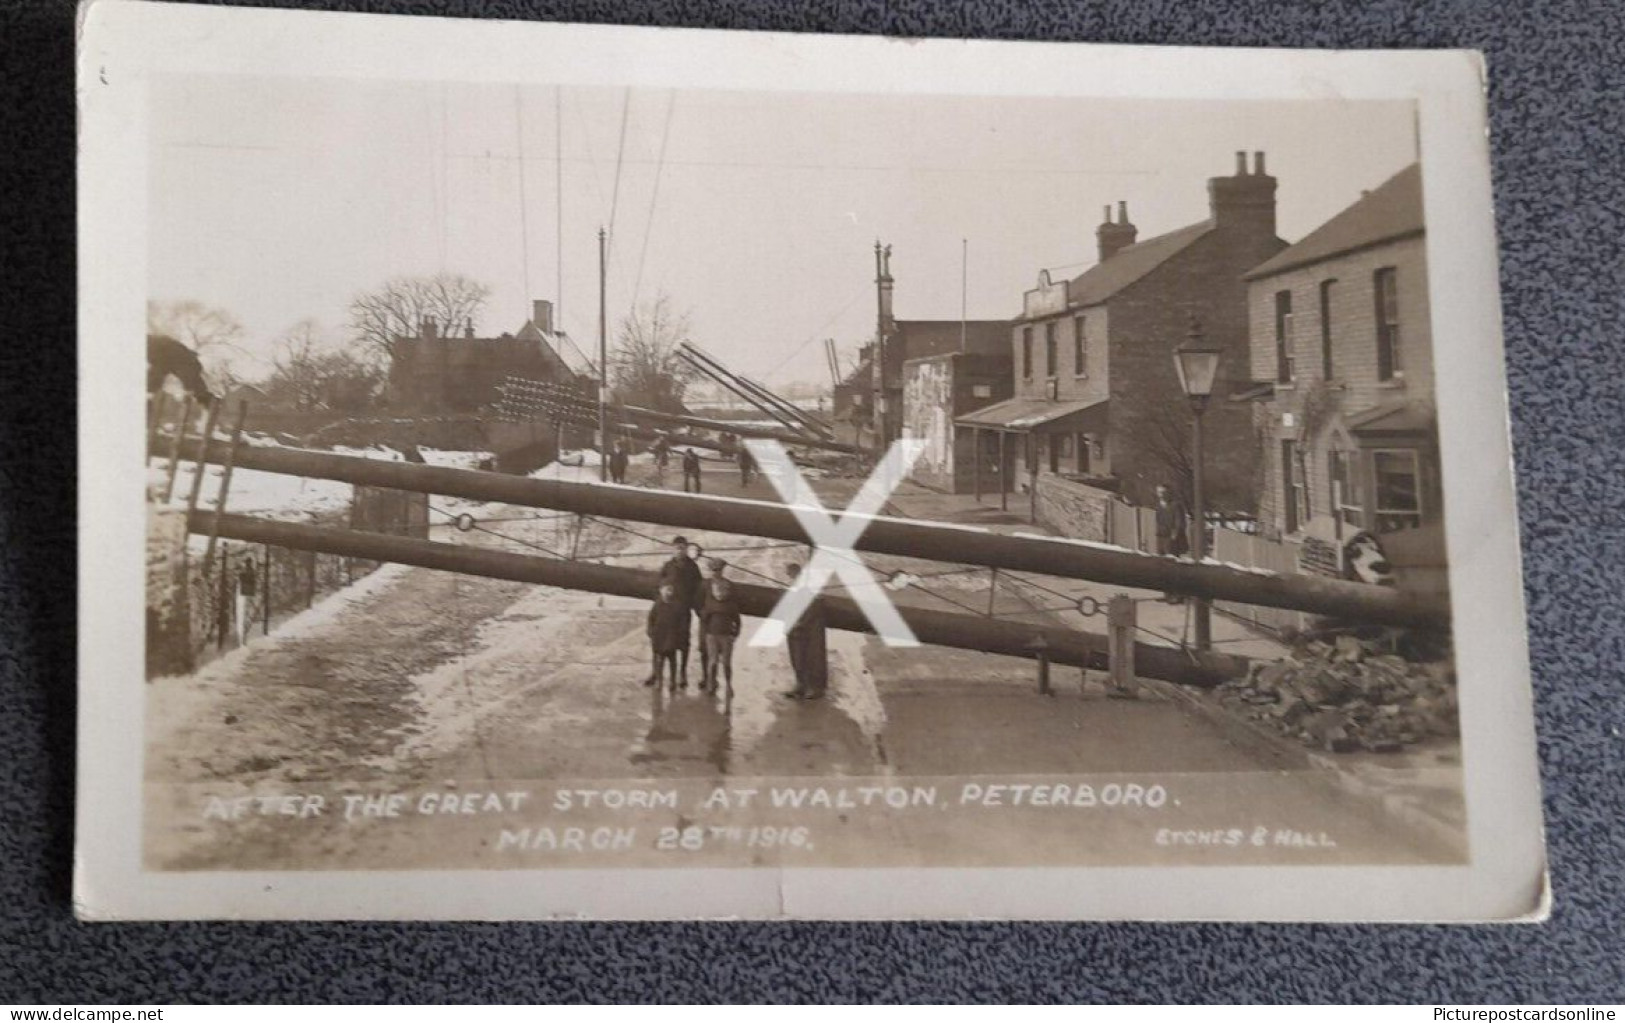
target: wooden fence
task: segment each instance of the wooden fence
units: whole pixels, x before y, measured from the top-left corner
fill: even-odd
[[[1221,562],[1284,573],[1299,573],[1297,546],[1265,539],[1259,536],[1227,528],[1213,529],[1213,557]],[[1303,629],[1309,616],[1296,610],[1215,600],[1214,607],[1236,618],[1276,633]]]

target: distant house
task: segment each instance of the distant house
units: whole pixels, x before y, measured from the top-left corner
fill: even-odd
[[[555,328],[551,301],[535,300],[531,317],[517,331],[493,337],[475,337],[472,325],[442,325],[426,318],[416,335],[397,337],[391,356],[387,393],[392,410],[412,412],[475,412],[500,400],[499,386],[510,376],[569,385],[596,397],[596,369],[563,331]]]
[[[1224,399],[1249,385],[1247,286],[1241,275],[1286,247],[1276,235],[1276,179],[1265,172],[1263,153],[1255,154],[1252,170],[1239,152],[1234,176],[1209,179],[1210,218],[1142,241],[1122,202],[1114,221],[1109,205],[1097,233],[1099,263],[1076,278],[1058,281],[1040,271],[1037,287],[1024,295],[1022,313],[1012,322],[1006,341],[1014,365],[1013,397],[958,418],[959,427],[973,435],[972,448],[1001,480],[1039,482],[1039,477],[1086,477],[1116,490],[1136,504],[1151,505],[1159,483],[1185,495],[1189,485],[1188,452],[1192,413],[1178,383],[1172,350],[1187,338],[1190,316],[1198,318],[1207,341],[1224,350],[1217,393],[1206,415],[1208,493],[1213,506],[1235,511],[1251,510],[1257,451],[1248,410]]]
[[[1267,534],[1292,541],[1345,539],[1359,530],[1391,535],[1426,529],[1435,533],[1442,519],[1421,175],[1415,163],[1372,190],[1304,238],[1248,273],[1252,367],[1260,384],[1256,415],[1267,450],[1258,498],[1261,529]],[[1442,535],[1434,538],[1442,558]]]

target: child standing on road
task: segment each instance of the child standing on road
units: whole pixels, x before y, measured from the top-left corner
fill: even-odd
[[[678,687],[678,652],[687,650],[690,640],[690,610],[678,597],[675,584],[669,582],[662,582],[656,599],[648,612],[646,630],[651,645],[653,673],[644,683],[645,687],[661,684],[664,676],[668,675],[673,689]]]
[[[728,691],[732,692],[732,673],[731,660],[734,643],[741,629],[741,616],[737,598],[731,583],[723,574],[727,564],[721,559],[710,559],[711,576],[706,585],[705,598],[701,613],[701,639],[706,654],[705,673],[702,691],[716,692],[719,672],[723,678]]]

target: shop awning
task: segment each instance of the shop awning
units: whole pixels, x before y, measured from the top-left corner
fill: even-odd
[[[1064,401],[1024,398],[1013,398],[983,408],[959,417],[955,420],[957,426],[1021,433],[1105,432],[1108,425],[1108,399]]]

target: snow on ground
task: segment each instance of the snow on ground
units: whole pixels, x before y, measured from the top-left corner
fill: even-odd
[[[285,519],[313,518],[349,509],[354,488],[349,483],[237,468],[233,470],[225,507],[231,512]],[[453,451],[419,448],[428,465],[473,469],[492,454],[482,451]],[[185,507],[196,465],[184,460],[179,463],[168,507]],[[210,509],[216,507],[223,469],[217,465],[207,466],[199,496],[199,507]],[[382,446],[359,448],[339,446],[330,449],[332,453],[388,461],[404,461],[403,452]],[[155,503],[167,484],[168,459],[153,458],[148,461],[147,485]],[[481,505],[455,498],[435,498],[435,505],[457,513]],[[246,441],[255,446],[282,446],[273,440],[255,436]]]

